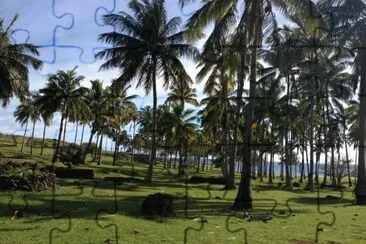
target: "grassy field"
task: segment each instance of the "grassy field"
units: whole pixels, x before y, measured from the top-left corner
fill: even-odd
[[[132,176],[132,167],[130,163],[121,162],[116,166],[111,166],[112,158],[105,156],[100,166],[90,162],[79,167],[93,168],[96,176],[94,180],[60,180],[53,199],[51,191],[38,193],[20,192],[0,192],[0,243],[118,243],[170,243],[241,243],[313,243],[317,239],[322,243],[366,243],[366,207],[353,205],[352,189],[346,189],[342,192],[331,190],[321,190],[317,192],[305,192],[302,187],[287,191],[276,184],[270,185],[257,181],[253,182],[254,214],[271,214],[272,220],[248,222],[239,211],[235,213],[229,210],[237,191],[225,192],[220,185],[194,184],[184,184],[185,177],[177,177],[175,169],[165,170],[161,165],[157,165],[154,172],[154,184],[125,183],[115,185],[111,182],[101,181],[104,176]],[[147,219],[140,214],[140,206],[146,195],[157,192],[169,193],[177,197],[174,202],[175,216],[167,218]],[[13,161],[25,162],[23,161],[49,163],[53,152],[52,148],[46,148],[43,157],[38,156],[41,148],[34,148],[34,156],[29,156],[29,146],[24,147],[24,153],[20,153],[20,142],[16,145],[3,136],[0,140],[0,152]],[[26,208],[30,211],[30,215],[13,221],[10,217],[14,209]],[[135,177],[142,180],[147,167],[143,164],[135,164]],[[204,176],[213,175],[219,176],[221,171],[217,170],[196,173],[192,170],[187,171],[189,177],[196,174]],[[56,211],[51,213],[52,201]],[[183,198],[187,193],[189,201]],[[206,221],[200,221],[202,216]],[[21,142],[20,138],[16,141]]]

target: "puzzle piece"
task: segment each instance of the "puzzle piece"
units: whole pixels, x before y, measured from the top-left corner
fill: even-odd
[[[112,214],[116,214],[118,209],[117,202],[117,190],[115,182],[105,182],[103,181],[99,182],[95,181],[93,182],[85,182],[84,190],[84,194],[73,199],[72,204],[75,206],[68,204],[69,211],[67,213],[69,216],[69,223],[68,228],[56,228],[52,229],[49,235],[50,237],[50,242],[57,243],[57,239],[64,239],[59,236],[61,235],[68,235],[70,240],[93,243],[118,243],[118,228],[115,223],[106,225],[100,222],[101,214],[105,213]],[[62,208],[67,204],[66,199],[58,198],[56,200],[56,204]],[[90,226],[91,221],[96,225]],[[90,215],[90,213],[95,213],[95,215]],[[90,189],[90,195],[88,193]]]
[[[22,8],[24,1],[13,1],[12,4],[17,6],[12,6],[11,9],[24,10],[19,12],[20,18],[15,27],[12,33],[13,40],[17,43],[31,43],[39,47],[40,55],[44,62],[50,64],[54,64],[57,60],[57,48],[63,48],[58,45],[55,34],[60,30],[70,30],[74,25],[74,17],[71,13],[67,12],[60,14],[60,12],[56,10],[56,0],[37,0],[37,2],[33,2],[32,8]],[[23,22],[22,16],[27,16],[35,11],[42,12],[42,18],[33,18],[34,22],[28,23]],[[49,36],[45,41],[44,36]],[[10,4],[10,0],[5,3]],[[42,26],[42,28],[38,27]]]
[[[96,61],[95,56],[96,53],[106,47],[96,40],[98,35],[109,30],[107,29],[103,29],[104,25],[101,19],[102,15],[111,13],[115,11],[117,2],[116,0],[94,0],[90,1],[81,8],[75,8],[74,1],[70,0],[63,1],[55,0],[60,4],[56,5],[56,9],[61,12],[72,12],[74,20],[74,24],[72,28],[63,30],[61,29],[56,30],[54,37],[57,48],[68,49],[69,55],[78,54],[78,60],[82,63],[93,63]],[[124,9],[125,1],[120,2],[124,5],[119,7],[119,9]],[[81,16],[85,16],[85,19],[81,19]],[[109,31],[112,31],[114,30],[111,27]],[[90,23],[95,23],[95,25],[90,25]],[[83,12],[83,15],[79,13]]]

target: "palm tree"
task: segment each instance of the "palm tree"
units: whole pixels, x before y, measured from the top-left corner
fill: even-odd
[[[45,141],[46,127],[51,125],[53,117],[53,112],[49,107],[45,106],[40,102],[41,96],[39,93],[35,93],[33,96],[33,103],[34,109],[36,109],[39,114],[39,116],[43,121],[44,125],[43,129],[42,144],[40,154],[41,157],[43,154],[44,147]]]
[[[176,145],[178,145],[179,157],[179,161],[178,174],[180,175],[184,174],[183,156],[184,154],[184,161],[188,160],[187,159],[188,151],[188,147],[194,134],[196,126],[194,122],[197,117],[193,116],[194,110],[189,109],[185,110],[182,105],[173,107],[171,111],[167,111],[162,114],[161,123],[161,128],[164,128],[165,131],[170,131],[173,139]]]
[[[161,76],[163,78],[165,88],[169,85],[170,81],[182,75],[188,76],[179,58],[185,56],[191,58],[197,54],[196,48],[188,44],[185,44],[184,37],[184,32],[176,32],[182,20],[178,16],[168,20],[164,0],[148,1],[131,0],[128,5],[133,15],[122,12],[118,14],[108,14],[103,17],[104,24],[115,26],[117,31],[101,34],[99,40],[113,46],[113,47],[99,52],[96,57],[102,59],[106,58],[107,60],[101,67],[102,70],[107,70],[111,68],[117,68],[122,69],[122,74],[117,80],[122,83],[129,83],[133,78],[137,78],[137,87],[143,86],[148,94],[153,89],[153,108],[151,152],[149,166],[145,179],[145,181],[150,183],[152,179],[153,168],[156,157],[157,115],[157,78]]]
[[[25,100],[27,95],[29,95],[28,66],[32,66],[35,70],[41,68],[42,62],[33,56],[39,56],[39,52],[35,46],[31,44],[12,44],[10,40],[10,36],[12,33],[11,29],[19,16],[15,15],[8,27],[5,27],[3,19],[0,19],[0,94],[0,101],[2,102],[2,106],[6,106],[8,104],[11,97],[16,96],[21,100]]]
[[[76,72],[77,66],[74,69],[66,71],[59,70],[54,74],[50,74],[48,77],[48,82],[45,88],[40,89],[41,96],[39,100],[43,107],[51,110],[53,108],[52,112],[60,112],[61,116],[58,139],[54,156],[51,162],[55,163],[57,159],[61,141],[62,137],[62,133],[64,130],[64,124],[65,120],[69,117],[75,118],[78,113],[84,113],[86,118],[90,114],[90,110],[88,106],[88,102],[85,96],[88,90],[89,89],[80,86],[80,82],[85,78],[82,76],[78,76]]]
[[[165,102],[167,104],[170,106],[176,106],[183,105],[186,103],[196,106],[200,105],[199,104],[196,98],[197,97],[196,93],[196,89],[192,88],[188,86],[183,86],[175,84],[174,84],[171,89]]]
[[[357,204],[366,204],[366,155],[365,157],[366,150],[365,146],[366,142],[366,96],[364,95],[366,92],[366,50],[362,47],[366,46],[366,39],[364,34],[364,30],[366,25],[366,19],[365,15],[366,3],[361,0],[356,0],[352,1],[334,1],[333,10],[334,8],[332,19],[335,27],[336,36],[342,36],[340,43],[349,46],[348,44],[351,43],[351,47],[356,51],[356,56],[354,60],[354,67],[356,72],[355,79],[356,83],[360,79],[360,94],[359,101],[360,99],[359,127],[360,129],[359,134],[358,155],[359,155],[358,159],[357,182],[355,190],[356,200]],[[324,1],[320,1],[325,5],[328,4]]]
[[[25,125],[25,131],[23,137],[21,149],[21,152],[23,152],[25,137],[27,131],[28,125],[28,123],[30,119],[32,114],[32,109],[31,100],[29,97],[22,101],[20,105],[18,105],[14,113],[15,120],[20,123],[22,127]]]

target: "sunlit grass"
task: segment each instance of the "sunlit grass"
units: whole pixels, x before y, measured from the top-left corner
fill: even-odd
[[[95,172],[95,180],[60,180],[56,192],[54,207],[55,212],[51,213],[52,191],[36,193],[12,192],[0,192],[0,243],[48,243],[51,238],[53,243],[110,243],[118,237],[118,243],[183,243],[186,234],[187,243],[244,243],[245,237],[249,243],[307,243],[299,241],[316,241],[317,226],[319,222],[332,223],[334,214],[334,225],[319,225],[318,237],[320,242],[347,243],[366,243],[366,211],[364,207],[353,205],[353,197],[351,189],[346,189],[342,195],[339,191],[321,190],[319,194],[320,205],[318,205],[318,193],[302,191],[303,187],[289,191],[279,187],[275,184],[273,186],[257,181],[253,181],[254,213],[268,214],[274,217],[266,223],[261,221],[249,222],[241,217],[242,213],[231,213],[229,209],[236,195],[236,191],[225,192],[220,185],[209,186],[205,184],[186,185],[184,181],[185,177],[177,177],[177,169],[166,170],[157,164],[154,173],[154,184],[130,183],[116,184],[116,192],[113,183],[101,181],[104,176],[132,176],[132,167],[130,162],[121,162],[116,166],[112,166],[112,157],[103,157],[100,167],[88,158],[86,165],[77,166],[92,168]],[[176,199],[174,203],[175,215],[166,219],[146,219],[140,215],[140,206],[147,194],[162,192],[174,195]],[[25,161],[50,163],[53,152],[52,148],[46,148],[42,157],[39,156],[40,148],[35,148],[33,157],[29,155],[29,146],[24,147],[24,155],[19,157],[20,145],[10,146],[0,140],[0,152],[12,160],[21,162]],[[12,209],[20,209],[25,207],[24,195],[31,215],[19,220],[11,220]],[[136,164],[134,170],[136,177],[142,180],[147,168],[145,164]],[[200,175],[222,175],[217,168],[212,171],[199,172]],[[187,189],[189,200],[187,205],[183,197]],[[206,221],[202,227],[198,217],[203,217]],[[191,169],[187,171],[190,176],[197,173]],[[280,182],[276,177],[275,183]]]

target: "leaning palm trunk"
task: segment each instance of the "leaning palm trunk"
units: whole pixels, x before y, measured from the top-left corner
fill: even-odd
[[[62,146],[64,146],[66,134],[67,121],[67,117],[65,120],[64,129],[63,135]]]
[[[43,155],[43,151],[45,142],[45,138],[46,128],[47,127],[46,123],[44,123],[43,134],[42,143],[40,155],[41,157]]]
[[[89,140],[87,147],[85,150],[84,155],[83,162],[85,162],[88,151],[89,152],[91,145],[93,137],[95,133],[96,132],[92,129]]]
[[[24,145],[26,133],[27,133],[28,122],[27,120],[26,125],[23,137],[21,149],[21,152],[23,152]]]
[[[149,164],[146,176],[144,180],[147,183],[151,183],[152,181],[153,168],[155,163],[156,157],[156,143],[157,123],[157,96],[156,77],[156,73],[157,59],[154,55],[153,60],[153,68],[152,79],[153,85],[152,83],[153,89],[153,113],[152,124],[153,126],[152,131],[151,150]]]
[[[100,142],[99,149],[98,161],[97,163],[99,166],[101,162],[103,147],[102,149],[103,143],[102,145],[103,141],[103,134],[101,134]]]
[[[31,138],[30,150],[30,154],[33,155],[33,146],[34,134],[36,121],[34,119],[33,124]]]

